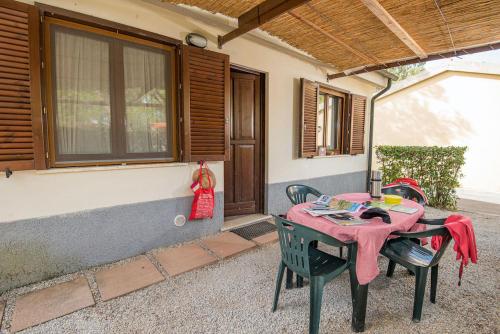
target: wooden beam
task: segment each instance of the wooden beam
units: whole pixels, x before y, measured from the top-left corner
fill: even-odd
[[[369,56],[354,48],[349,45],[339,38],[325,30],[319,26],[302,16],[293,11],[289,11],[289,14],[311,28],[316,31],[322,34],[329,39],[334,42],[340,45],[362,59],[370,63],[381,63],[376,57]]]
[[[340,72],[340,73],[331,74],[327,75],[327,80],[330,80],[343,77],[359,74],[401,66],[419,63],[423,60],[417,57],[417,58],[408,59],[379,65],[365,67],[365,68],[357,70]],[[437,60],[470,54],[488,51],[496,50],[500,50],[500,42],[496,43],[473,47],[471,48],[466,48],[454,51],[447,52],[436,54],[429,55],[425,62],[430,61]]]
[[[220,49],[226,43],[258,27],[280,15],[301,5],[311,0],[265,0],[265,1],[244,13],[238,17],[238,28],[223,36],[218,36],[218,45]]]
[[[410,49],[420,58],[423,59],[427,57],[427,54],[400,24],[385,9],[377,0],[361,0],[366,7],[389,29]],[[417,15],[419,13],[414,13]]]

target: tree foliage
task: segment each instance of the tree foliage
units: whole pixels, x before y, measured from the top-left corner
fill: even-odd
[[[399,77],[397,81],[401,81],[411,76],[421,73],[424,69],[425,64],[423,63],[416,63],[418,64],[413,64],[396,67],[388,69],[389,72]]]
[[[459,186],[459,180],[462,176],[461,170],[465,162],[464,154],[468,147],[457,147],[453,146],[445,147],[431,146],[433,147],[413,146],[376,146],[376,156],[381,168],[383,176],[383,184],[387,184],[398,178],[405,177],[409,177],[417,180],[428,198],[430,206],[455,210],[457,202],[456,190]]]

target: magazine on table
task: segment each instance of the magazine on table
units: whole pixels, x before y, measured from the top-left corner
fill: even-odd
[[[313,204],[317,205],[328,206],[330,203],[333,197],[328,195],[321,195]]]
[[[401,204],[397,205],[392,204],[388,204],[382,201],[369,201],[365,203],[366,207],[371,208],[375,207],[380,208],[386,210],[408,214],[413,214],[417,212],[418,208],[409,207]]]
[[[361,225],[369,223],[369,221],[367,221],[354,217],[351,216],[351,218],[347,219],[336,217],[333,215],[326,215],[322,217],[338,225],[345,226],[352,226]]]
[[[418,208],[409,207],[401,205],[397,205],[390,208],[391,211],[399,212],[407,214],[413,214],[417,212],[418,210]]]
[[[385,210],[389,210],[395,205],[388,204],[382,201],[369,201],[365,203],[365,204],[367,208],[375,208],[373,207],[380,208]]]
[[[310,211],[314,211],[314,216],[334,213],[347,212],[355,213],[366,207],[362,204],[345,200],[333,198],[334,197],[326,195],[322,195],[313,203],[313,207],[309,208]]]
[[[318,207],[314,208],[304,208],[303,211],[309,214],[314,217],[325,216],[325,215],[334,214],[346,213],[349,211],[343,210],[339,210],[329,209],[328,207],[316,208]]]

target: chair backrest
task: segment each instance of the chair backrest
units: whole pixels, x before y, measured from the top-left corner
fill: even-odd
[[[294,223],[278,216],[274,216],[275,218],[281,251],[282,260],[289,269],[304,277],[310,277],[309,252],[311,246],[311,242],[316,241],[321,241],[337,247],[347,246],[348,244],[302,225]]]
[[[315,196],[318,197],[322,195],[319,191],[311,187],[305,185],[295,184],[293,185],[289,185],[286,189],[286,193],[291,202],[295,205],[299,204],[304,203],[307,201],[307,196],[310,194]]]
[[[398,195],[406,199],[412,200],[422,205],[423,205],[427,204],[423,196],[418,192],[409,186],[405,184],[401,184],[397,185],[384,188],[382,188],[382,193],[385,194]]]

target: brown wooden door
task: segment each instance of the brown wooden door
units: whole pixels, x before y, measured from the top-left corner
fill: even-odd
[[[259,75],[231,71],[231,115],[230,160],[225,162],[224,172],[225,178],[224,182],[225,190],[225,216],[257,213],[262,211],[262,192],[261,187],[262,183],[261,132],[261,104],[260,81]]]

